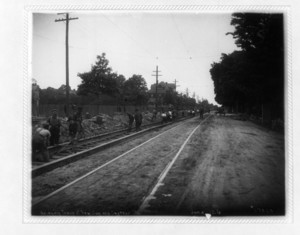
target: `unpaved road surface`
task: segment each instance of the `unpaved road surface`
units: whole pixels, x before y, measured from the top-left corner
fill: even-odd
[[[148,209],[147,214],[202,215],[207,213],[215,215],[283,215],[285,210],[285,181],[284,138],[279,134],[258,126],[252,123],[234,120],[224,117],[214,117],[208,124],[197,130],[165,180],[164,184],[156,194],[156,198]]]
[[[252,123],[234,120],[227,117],[212,116],[199,127],[185,146],[145,209],[139,210],[142,203],[156,185],[159,178],[191,132],[199,125],[200,120],[196,118],[174,128],[86,178],[35,206],[32,211],[34,215],[130,215],[134,214],[157,215],[201,215],[208,213],[215,215],[284,215],[285,170],[284,159],[284,139],[282,135],[267,130]]]

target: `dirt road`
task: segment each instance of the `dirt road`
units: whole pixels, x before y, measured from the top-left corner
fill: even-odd
[[[208,124],[197,131],[169,174],[164,183],[156,195],[156,199],[152,201],[151,205],[146,214],[168,214],[203,215],[207,213],[215,215],[283,215],[285,202],[284,139],[280,134],[273,132],[249,122],[239,121],[224,117],[214,117]]]
[[[207,213],[215,215],[226,215],[230,214],[239,215],[272,215],[284,213],[284,137],[249,122],[238,121],[225,117],[214,116],[198,128],[184,148],[146,208],[138,212],[142,214],[165,215],[201,215]],[[33,214],[48,215],[121,215],[136,214],[144,200],[155,186],[159,177],[168,164],[174,157],[189,134],[201,122],[197,119],[189,121],[141,147],[115,162],[69,188],[50,198],[33,209]]]

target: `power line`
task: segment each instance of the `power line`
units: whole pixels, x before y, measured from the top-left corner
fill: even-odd
[[[63,45],[64,43],[60,41],[52,39],[42,35],[35,33],[33,33],[33,35],[47,40],[51,41],[51,42]]]
[[[103,15],[106,19],[116,27],[128,37],[134,42],[148,54],[153,58],[154,58],[158,59],[159,57],[154,55],[151,53],[150,53],[148,49],[147,49],[136,40],[129,34],[125,31],[118,25],[110,19],[107,16]],[[168,69],[168,66],[165,66],[165,63],[162,63],[166,68],[173,76],[175,76],[173,72],[172,72],[173,71]]]
[[[193,58],[190,54],[189,50],[188,49],[184,40],[183,41],[183,37],[175,20],[173,14],[171,14],[172,19],[174,23],[176,29],[179,35],[180,39],[187,54],[189,60],[192,60]],[[194,68],[196,72],[197,70],[197,68],[196,68],[194,63],[192,61],[192,65]]]
[[[89,34],[88,30],[86,29],[84,25],[80,22],[77,22],[79,23],[75,25],[81,30],[81,31],[87,35]]]
[[[174,18],[173,14],[171,14],[172,19],[174,23],[176,30],[178,33],[181,41],[183,45],[185,50],[186,50],[188,57],[189,55],[190,54],[188,49],[187,48],[182,36],[180,32],[177,24]]]
[[[129,34],[117,25],[117,24],[107,17],[108,16],[103,15],[108,21],[116,27],[128,37],[134,42],[138,45],[148,54],[152,57],[156,57],[151,53],[142,45],[137,41]]]
[[[45,39],[52,42],[60,45],[64,45],[64,43],[58,40],[52,39],[48,37],[35,33],[33,33],[33,35],[39,37],[43,39]],[[80,47],[69,44],[69,48],[73,48],[85,50],[88,48],[84,47]]]

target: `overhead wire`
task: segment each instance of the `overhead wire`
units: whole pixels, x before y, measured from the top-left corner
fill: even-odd
[[[150,55],[150,57],[154,59],[155,58],[156,60],[161,58],[156,55],[152,54],[150,51],[134,38],[127,32],[124,30],[117,24],[107,17],[108,16],[103,15],[107,20],[122,32],[134,42],[141,48],[149,55]],[[166,64],[162,62],[162,64],[170,73],[174,75],[173,71],[168,69],[168,66],[164,65]],[[132,16],[130,13],[129,15],[132,17]]]
[[[179,29],[178,25],[175,20],[173,14],[171,14],[171,17],[173,22],[175,26],[175,28],[178,34],[184,48],[184,50],[185,50],[188,57],[189,61],[191,61],[192,67],[194,68],[196,75],[197,73],[197,69],[194,63],[193,57],[192,57],[188,48],[183,38],[182,34]]]
[[[125,35],[130,39],[144,51],[149,55],[150,55],[150,59],[151,58],[157,57],[154,55],[146,48],[139,42],[135,39],[127,32],[124,30],[117,24],[108,17],[104,15],[102,15],[105,19],[113,25]],[[144,58],[146,58],[145,56]]]
[[[172,80],[176,78],[176,77],[173,71],[166,64],[166,60],[186,60],[186,58],[184,57],[168,57],[155,55],[152,53],[143,45],[130,34],[119,26],[119,25],[105,15],[102,15],[104,18],[125,35],[131,40],[146,53],[148,56],[136,54],[132,53],[127,53],[115,52],[111,51],[108,53],[120,55],[125,55],[129,54],[136,57],[141,58],[149,58],[148,55],[150,58],[154,59],[158,60],[167,71],[171,73],[173,77]],[[180,32],[179,28],[174,19],[172,14],[172,18],[181,41],[188,56],[190,53],[185,43],[182,35]],[[89,31],[83,23],[79,21],[77,21],[74,25],[81,31],[87,35],[91,35]],[[34,35],[59,44],[64,45],[64,42],[62,42],[34,33]],[[69,48],[75,48],[79,49],[88,50],[88,48],[86,47],[80,47],[72,45],[68,45],[71,47]]]
[[[33,33],[33,35],[47,40],[57,44],[64,45],[65,45],[65,42],[62,42],[58,40],[52,39],[48,37],[35,33]],[[69,44],[69,48],[74,48],[79,49],[86,50],[87,48],[80,47],[72,45]]]

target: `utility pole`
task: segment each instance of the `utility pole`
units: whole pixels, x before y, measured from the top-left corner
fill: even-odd
[[[158,74],[158,73],[162,71],[158,71],[158,66],[156,66],[156,71],[152,71],[156,73],[155,74],[151,76],[155,76],[156,78],[156,85],[155,100],[155,108],[157,111],[157,94],[158,80],[158,76],[163,76]]]
[[[189,90],[190,89],[186,88],[186,96],[189,97]]]
[[[69,26],[69,22],[70,20],[74,20],[78,19],[78,17],[72,18],[69,17],[69,13],[58,13],[58,15],[64,14],[66,16],[65,20],[64,18],[60,19],[56,19],[55,22],[67,21],[66,22],[66,36],[65,40],[66,46],[66,116],[69,116],[69,89],[70,91],[69,82],[69,49],[68,42]]]
[[[176,82],[179,82],[175,79],[174,81],[175,85],[175,92],[177,87],[177,86],[181,86],[176,84],[178,83]]]

